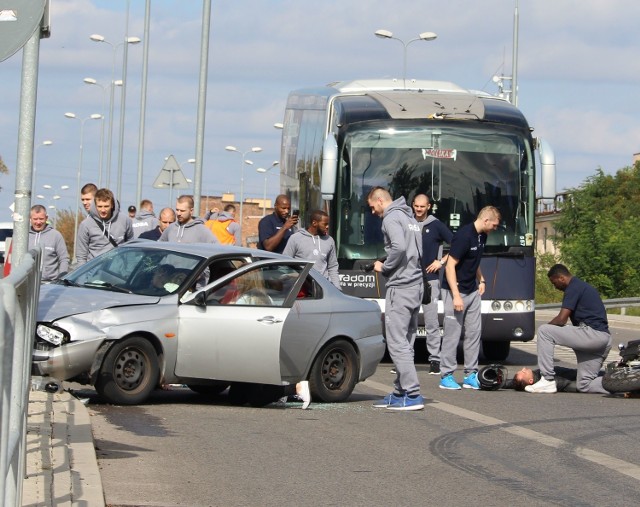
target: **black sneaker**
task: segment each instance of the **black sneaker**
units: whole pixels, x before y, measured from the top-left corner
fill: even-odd
[[[431,361],[430,363],[430,367],[429,374],[432,375],[439,375],[441,371],[440,368],[440,363],[437,361]]]

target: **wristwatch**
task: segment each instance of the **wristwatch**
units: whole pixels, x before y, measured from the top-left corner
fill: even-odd
[[[441,266],[444,266],[445,265],[445,261],[441,259],[440,262],[439,260]]]

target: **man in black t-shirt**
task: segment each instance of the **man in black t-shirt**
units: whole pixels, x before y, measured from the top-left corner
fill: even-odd
[[[571,275],[570,271],[562,264],[555,264],[548,272],[549,279],[556,289],[564,292],[561,310],[549,323],[540,326],[537,333],[538,364],[542,377],[538,382],[524,388],[526,392],[546,394],[558,392],[553,362],[555,345],[560,345],[574,349],[578,363],[577,374],[577,391],[582,392],[608,393],[602,386],[602,378],[597,375],[611,347],[611,337],[605,308],[596,289],[587,283]],[[566,325],[569,319],[573,325]]]

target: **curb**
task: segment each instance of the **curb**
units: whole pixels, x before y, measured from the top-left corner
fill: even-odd
[[[66,392],[52,394],[41,391],[30,391],[29,398],[26,444],[26,472],[23,484],[22,507],[61,506],[105,506],[103,489],[96,456],[88,410],[84,404]]]

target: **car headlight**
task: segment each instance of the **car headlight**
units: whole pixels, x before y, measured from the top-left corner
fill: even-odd
[[[58,346],[62,344],[65,338],[65,334],[59,330],[45,325],[39,324],[36,329],[36,335],[40,338],[56,346]]]

